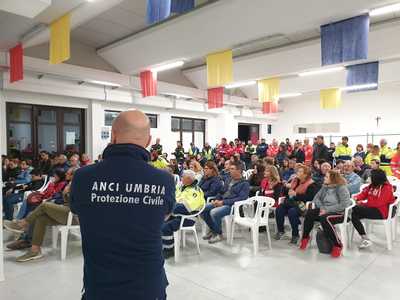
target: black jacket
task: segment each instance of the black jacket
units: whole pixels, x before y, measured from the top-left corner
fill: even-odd
[[[328,148],[325,144],[321,144],[319,145],[315,145],[315,147],[313,151],[313,158],[312,162],[314,162],[316,160],[321,160],[321,159],[326,161],[330,161],[329,158],[329,153]]]
[[[295,149],[292,153],[290,157],[292,159],[296,159],[296,162],[299,163],[304,163],[305,159],[305,154],[303,150],[299,148],[300,149]]]

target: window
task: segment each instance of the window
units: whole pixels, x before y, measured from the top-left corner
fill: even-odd
[[[32,159],[36,157],[41,150],[58,153],[69,153],[73,152],[82,153],[85,151],[84,132],[85,117],[84,110],[71,108],[7,103],[7,144],[8,154],[12,156]]]
[[[171,117],[171,128],[174,133],[174,136],[178,139],[182,141],[184,149],[188,149],[190,147],[190,143],[194,143],[200,150],[203,146],[205,141],[205,120],[200,119],[196,119],[176,117]]]
[[[105,113],[104,125],[107,126],[112,126],[112,124],[115,118],[119,115],[120,111],[116,111],[106,110]],[[150,124],[151,128],[157,128],[158,124],[158,116],[154,114],[146,114],[148,117],[150,121]]]

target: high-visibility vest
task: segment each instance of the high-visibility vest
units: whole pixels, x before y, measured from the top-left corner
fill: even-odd
[[[338,159],[347,160],[351,160],[352,152],[351,148],[342,144],[341,144],[337,146],[335,152],[334,151],[334,156]]]
[[[178,203],[182,203],[189,212],[195,211],[199,211],[205,204],[204,192],[199,187],[195,185],[190,185],[192,186],[177,186],[176,191],[176,202]]]

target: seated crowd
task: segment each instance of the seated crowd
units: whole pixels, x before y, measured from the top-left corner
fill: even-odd
[[[69,214],[69,198],[70,186],[74,173],[79,168],[91,164],[89,157],[85,154],[71,154],[69,158],[64,154],[54,155],[50,155],[47,151],[42,151],[38,160],[34,162],[27,160],[21,160],[17,158],[9,158],[4,156],[2,160],[3,196],[3,204],[4,224],[5,228],[16,233],[20,234],[17,240],[7,245],[8,250],[16,250],[29,249],[27,253],[16,258],[18,262],[24,262],[42,257],[41,249],[47,226],[54,225],[66,225]],[[21,204],[16,215],[15,204]]]
[[[297,139],[292,146],[289,139],[279,144],[275,139],[268,145],[264,138],[257,142],[248,141],[247,145],[237,139],[229,144],[224,137],[214,149],[207,142],[201,151],[192,142],[186,152],[180,141],[169,159],[167,154],[163,153],[159,138],[151,148],[151,164],[157,168],[165,169],[177,178],[183,177],[180,184],[178,179],[176,213],[166,221],[163,231],[164,253],[167,258],[173,256],[173,232],[178,230],[182,215],[196,214],[202,209],[201,217],[207,225],[208,231],[203,238],[211,244],[219,242],[225,238],[222,231],[222,219],[231,214],[234,203],[256,195],[268,196],[276,200],[274,214],[277,230],[274,238],[279,241],[285,234],[285,219],[287,215],[291,229],[290,244],[296,245],[300,242],[300,249],[305,250],[309,240],[309,234],[318,220],[326,236],[333,246],[331,256],[336,257],[341,256],[342,244],[333,225],[343,222],[345,208],[352,204],[351,197],[356,201],[351,220],[362,239],[360,248],[370,247],[371,243],[359,219],[367,218],[374,219],[386,219],[389,205],[395,202],[394,191],[386,176],[394,176],[400,179],[400,142],[395,150],[389,149],[386,140],[380,140],[380,146],[368,145],[367,152],[363,152],[363,145],[358,145],[354,156],[348,144],[348,138],[344,136],[338,146],[333,143],[327,147],[322,136],[317,136],[312,146],[307,138],[303,143]],[[181,199],[182,191],[195,188],[191,196]],[[301,218],[304,218],[304,228],[300,231]],[[368,185],[361,191],[362,184]],[[182,211],[182,203],[186,209]]]
[[[268,145],[265,140],[242,142],[237,139],[229,144],[224,137],[214,149],[207,142],[201,150],[192,142],[186,152],[180,140],[170,158],[165,152],[158,138],[150,150],[151,158],[149,163],[156,168],[164,169],[176,178],[176,201],[172,214],[166,217],[162,232],[164,255],[167,259],[174,255],[174,232],[179,229],[183,216],[200,215],[209,229],[203,239],[212,245],[225,239],[222,227],[222,219],[231,214],[235,203],[256,195],[271,197],[275,200],[274,216],[277,230],[274,238],[280,241],[285,234],[285,216],[289,220],[291,231],[290,245],[300,244],[300,249],[306,249],[315,222],[319,222],[327,238],[332,244],[332,257],[339,257],[343,248],[335,229],[335,224],[343,222],[345,208],[351,204],[351,198],[355,199],[356,205],[352,211],[351,221],[362,240],[359,248],[366,248],[372,244],[360,220],[365,218],[372,219],[387,218],[389,205],[395,202],[394,191],[386,176],[400,177],[400,142],[395,150],[388,147],[386,140],[381,140],[379,145],[368,145],[366,153],[359,144],[353,156],[347,137],[343,137],[341,143],[327,147],[322,136],[318,136],[312,145],[307,138],[303,142],[296,140],[293,145],[288,138],[280,144],[275,139]],[[87,155],[72,154],[69,158],[62,154],[53,157],[43,150],[37,162],[3,157],[3,210],[6,229],[22,234],[18,240],[8,245],[8,249],[13,250],[29,248],[28,252],[16,260],[22,262],[42,257],[41,251],[45,230],[48,225],[66,224],[69,213],[69,189],[74,173],[78,168],[92,163]],[[194,219],[185,219],[184,226],[194,226]],[[14,208],[17,203],[22,203],[14,221]],[[301,218],[304,218],[303,227],[300,234]],[[363,182],[368,185],[361,190]]]

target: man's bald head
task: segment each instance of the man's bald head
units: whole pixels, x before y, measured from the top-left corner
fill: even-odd
[[[112,135],[111,142],[114,144],[135,144],[146,148],[149,144],[151,140],[150,131],[150,122],[148,118],[145,114],[138,110],[133,110],[131,111],[121,112],[118,116],[114,121],[112,127]]]

